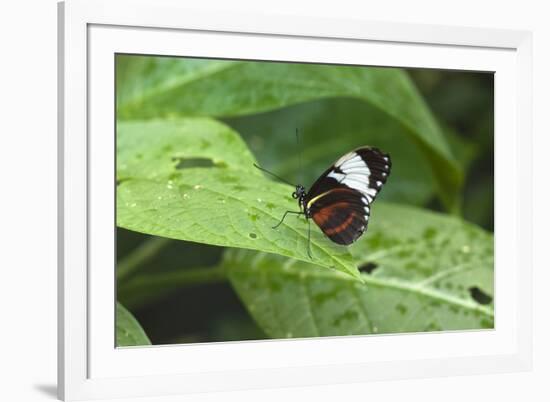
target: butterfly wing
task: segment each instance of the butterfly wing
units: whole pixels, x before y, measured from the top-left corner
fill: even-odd
[[[330,190],[310,204],[309,212],[315,222],[325,234],[333,241],[339,244],[348,245],[354,242],[366,230],[368,222],[369,208],[361,199],[362,197],[360,193],[352,189],[342,187]]]
[[[304,201],[304,206],[317,224],[329,238],[339,244],[350,244],[357,240],[367,228],[371,205],[389,176],[391,168],[391,161],[389,156],[376,148],[368,147],[362,147],[344,155],[332,166],[324,172],[312,186]]]

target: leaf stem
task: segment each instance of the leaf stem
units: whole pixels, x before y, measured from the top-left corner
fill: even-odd
[[[171,242],[173,240],[162,237],[154,237],[145,241],[132,251],[124,258],[116,264],[116,278],[118,282],[126,279],[140,267],[149,261]]]
[[[148,274],[137,276],[130,281],[120,287],[119,292],[125,295],[134,294],[138,294],[143,290],[160,289],[164,292],[174,289],[189,286],[222,282],[226,280],[225,268],[221,265],[214,267],[185,268],[169,272]]]

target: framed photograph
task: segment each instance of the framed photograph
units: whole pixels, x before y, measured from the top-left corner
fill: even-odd
[[[59,4],[59,156],[60,193],[59,310],[59,397],[66,400],[167,395],[185,393],[528,370],[531,366],[531,33],[516,31],[258,15],[204,13],[188,10],[179,1],[70,0]]]

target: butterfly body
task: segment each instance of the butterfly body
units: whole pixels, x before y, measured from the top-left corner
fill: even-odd
[[[356,241],[367,229],[371,206],[382,187],[385,183],[391,171],[391,161],[389,155],[374,147],[361,147],[344,155],[339,159],[320,176],[307,192],[302,185],[296,186],[296,190],[293,194],[293,198],[297,199],[301,210],[307,219],[313,219],[326,236],[336,243],[344,245],[349,245]]]

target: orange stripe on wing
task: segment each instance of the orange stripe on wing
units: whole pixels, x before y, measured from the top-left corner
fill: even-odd
[[[323,227],[328,221],[335,210],[348,208],[350,204],[346,202],[337,202],[339,203],[332,204],[317,211],[313,214],[313,218],[317,225],[323,229]]]
[[[325,234],[330,236],[331,235],[341,233],[345,231],[351,225],[355,218],[355,213],[352,212],[342,223],[335,227],[328,228],[322,227],[321,228]]]
[[[341,209],[347,209],[351,205],[347,202],[339,202],[330,205],[321,209],[317,211],[313,214],[313,219],[320,228],[325,232],[324,226],[335,212],[336,210]]]

